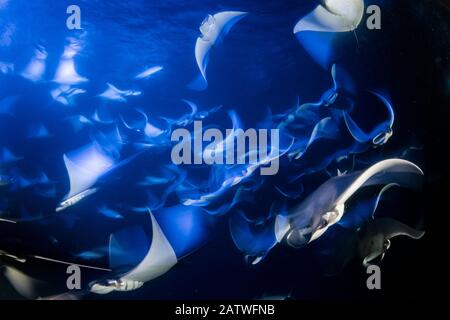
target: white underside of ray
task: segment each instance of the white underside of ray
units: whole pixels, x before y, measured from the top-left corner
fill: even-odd
[[[303,31],[334,32],[347,32],[355,30],[362,20],[364,13],[364,0],[326,0],[324,5],[320,5],[314,10],[299,21],[295,26],[293,32],[294,34]]]
[[[149,123],[147,123],[144,130],[145,135],[149,138],[153,138],[157,137],[163,133],[163,130],[160,129],[156,127]]]
[[[79,75],[75,69],[75,64],[73,58],[62,58],[57,69],[55,76],[53,81],[57,83],[69,85],[74,85],[82,83],[87,81],[87,79]]]
[[[164,234],[153,214],[150,211],[150,215],[152,224],[152,240],[150,248],[147,254],[141,263],[123,277],[123,280],[130,280],[142,282],[146,282],[154,279],[169,271],[178,261],[175,253],[171,245]]]
[[[198,66],[204,79],[206,80],[206,69],[208,62],[208,58],[209,52],[221,35],[223,35],[239,20],[246,14],[246,12],[232,11],[228,11],[224,12],[221,12],[209,17],[205,20],[200,28],[202,36],[197,38],[195,49],[195,55]]]
[[[110,157],[107,156],[98,150],[95,145],[91,145],[84,150],[69,154],[63,156],[65,165],[69,176],[70,184],[70,190],[68,194],[65,198],[67,199],[88,189],[95,184],[99,177],[106,173],[114,164],[114,160]]]
[[[50,90],[50,94],[54,100],[59,102],[66,106],[72,104],[72,101],[74,97],[80,94],[86,93],[86,90],[78,88],[71,87],[70,85],[65,85],[63,84],[51,91]]]
[[[77,42],[75,40],[71,40],[71,42],[69,45],[65,46],[64,51],[60,59],[53,81],[60,84],[70,85],[74,85],[86,82],[89,80],[81,76],[77,72],[75,66],[74,57],[79,53],[80,49]]]
[[[23,77],[31,81],[37,81],[42,80],[43,75],[45,74],[46,66],[47,53],[46,52],[42,50],[36,49],[32,59],[21,74]]]
[[[202,40],[201,38],[197,38],[197,40],[195,48],[195,53],[197,64],[204,79],[206,80],[206,78],[207,56],[214,43],[213,43],[209,41]]]
[[[121,90],[109,83],[107,83],[108,88],[102,93],[98,96],[100,97],[109,100],[115,101],[126,102],[126,97],[133,96],[137,96],[141,94],[141,92],[132,90]]]

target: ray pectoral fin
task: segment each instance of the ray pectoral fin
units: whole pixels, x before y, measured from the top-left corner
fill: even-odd
[[[368,221],[373,218],[383,194],[393,187],[399,185],[395,183],[390,183],[382,188],[378,195],[369,197],[368,199],[358,199],[357,203],[349,209],[338,223],[341,226],[348,229],[356,229],[364,225]]]
[[[360,143],[365,143],[373,139],[372,135],[369,133],[364,132],[357,124],[353,119],[350,114],[346,111],[342,111],[344,120],[347,128],[349,132],[352,136],[354,140]]]
[[[355,0],[349,1],[336,0],[332,1],[326,1],[324,5],[320,5],[310,13],[300,20],[295,26],[293,32],[296,33],[304,31],[333,32],[345,32],[352,31],[357,28],[362,19],[364,12],[364,4],[362,0]],[[343,10],[342,6],[347,7]]]
[[[346,71],[341,67],[335,64],[332,67],[331,73],[333,81],[333,83],[335,91],[343,91],[347,93],[354,94],[356,94],[356,85],[355,83],[347,71]]]
[[[363,264],[365,266],[381,262],[385,254],[390,247],[391,243],[390,239],[397,236],[407,236],[414,239],[420,239],[426,233],[423,231],[416,230],[401,222],[391,218],[379,218],[381,219],[372,220],[364,229],[361,242],[359,244],[361,258],[364,257]]]
[[[30,299],[34,299],[38,297],[39,288],[47,284],[37,279],[33,278],[19,270],[13,267],[5,267],[4,276],[10,283],[15,290],[21,295],[26,298]]]
[[[146,232],[140,227],[130,227],[111,235],[109,248],[110,258],[110,267],[114,269],[116,274],[108,280],[94,282],[90,284],[90,292],[98,294],[107,294],[116,291],[130,291],[135,290],[143,286],[145,282],[149,281],[165,273],[177,263],[177,257],[170,243],[166,237],[153,214],[147,209],[152,225],[152,238],[150,244]],[[130,270],[125,272],[116,272],[124,268]]]
[[[197,38],[196,44],[195,47],[195,55],[197,63],[204,80],[206,81],[206,69],[209,61],[209,57],[210,51],[214,43],[215,42],[203,40],[202,38]]]
[[[299,21],[295,26],[293,32],[294,34],[299,32],[306,31],[331,32],[346,32],[351,31],[355,28],[351,21],[344,17],[334,14],[329,11],[323,6],[319,5],[316,9],[306,16]]]
[[[177,257],[170,243],[158,223],[153,214],[154,213],[149,212],[152,223],[152,241],[149,250],[144,258],[135,268],[125,275],[123,276],[123,280],[143,282],[146,282],[158,277],[170,270],[178,261]]]
[[[397,183],[403,186],[405,184],[409,186],[416,183],[417,180],[422,181],[423,171],[416,165],[408,161],[400,159],[387,159],[379,162],[373,165],[358,175],[353,177],[351,182],[347,186],[340,194],[335,203],[338,204],[343,204],[358,190],[363,186],[378,185],[384,185],[392,183]],[[405,180],[405,173],[407,178]],[[407,180],[413,180],[412,182]]]
[[[214,18],[218,29],[222,32],[223,32],[227,33],[231,27],[241,19],[247,14],[247,12],[237,11],[223,11],[225,12],[220,12],[214,15]],[[226,30],[223,29],[226,28]]]
[[[416,240],[421,238],[425,235],[425,231],[422,231],[414,229],[407,225],[401,222],[394,219],[392,219],[386,218],[382,220],[385,225],[385,229],[384,231],[386,236],[386,240],[388,240],[394,237],[399,236],[406,236]]]
[[[282,215],[277,215],[275,222],[274,231],[275,229],[275,236],[278,243],[282,242],[288,231],[289,231],[290,227],[289,219],[286,216]]]
[[[366,268],[371,265],[378,265],[384,259],[385,253],[386,252],[375,252],[377,253],[373,253],[368,256],[364,258],[362,263],[365,268],[366,266]]]

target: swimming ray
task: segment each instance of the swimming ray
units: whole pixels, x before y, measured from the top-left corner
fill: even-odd
[[[81,94],[88,92],[84,89],[78,88],[67,85],[64,84],[50,91],[50,94],[55,101],[59,102],[64,105],[68,106],[74,104],[75,97]]]
[[[210,52],[213,46],[225,36],[235,24],[247,14],[246,12],[234,11],[223,11],[225,12],[220,12],[213,15],[209,15],[205,18],[200,27],[201,36],[197,38],[195,49],[195,55],[198,67],[206,84],[207,82],[206,69],[208,64]]]
[[[425,232],[423,231],[416,230],[401,222],[391,218],[381,218],[370,221],[359,233],[358,250],[359,257],[362,259],[362,263],[364,267],[380,262],[384,257],[391,244],[391,239],[398,236],[407,236],[413,239],[419,239],[424,236]]]
[[[358,27],[364,15],[364,0],[326,0],[309,14],[300,20],[295,26],[293,32],[296,33],[306,31],[331,32],[345,32],[352,31]]]
[[[109,83],[107,83],[107,87],[108,87],[104,92],[99,95],[98,96],[103,99],[112,101],[121,102],[125,102],[128,100],[125,98],[132,96],[137,96],[141,95],[141,91],[131,90],[122,90]]]
[[[45,73],[46,69],[46,61],[48,54],[44,47],[40,46],[34,50],[33,56],[30,61],[21,74],[21,76],[31,81],[36,82],[41,80]]]
[[[375,145],[382,145],[386,143],[390,138],[393,134],[393,128],[395,117],[394,111],[390,101],[381,94],[373,91],[371,93],[379,99],[385,107],[386,111],[388,115],[386,120],[379,124],[368,133],[363,131],[353,119],[350,114],[350,113],[346,111],[342,111],[345,123],[350,133],[357,142],[361,143],[365,143],[371,141]]]
[[[104,204],[98,208],[98,212],[104,216],[113,219],[121,219],[124,217],[118,212],[110,208]]]
[[[105,254],[95,251],[85,251],[75,255],[76,258],[79,258],[83,260],[84,261],[95,260],[103,258]]]
[[[290,158],[299,159],[316,140],[321,139],[336,139],[338,132],[338,128],[336,123],[330,116],[319,121],[314,128],[310,136],[305,145],[301,146],[301,148],[289,153]]]
[[[148,121],[144,129],[144,132],[147,138],[152,139],[157,137],[163,134],[164,132],[164,130],[162,130],[149,122]]]
[[[127,110],[123,112],[121,112],[120,117],[124,126],[128,129],[137,131],[142,132],[147,128],[148,120],[148,116],[142,110],[135,108],[136,109]]]
[[[74,57],[78,54],[80,50],[80,46],[79,41],[71,38],[69,40],[69,44],[65,46],[64,51],[60,59],[53,81],[60,84],[67,85],[74,85],[82,83],[89,81],[77,73],[75,66]]]
[[[153,66],[143,71],[134,77],[137,79],[147,79],[151,77],[153,75],[163,70],[164,68],[161,66]]]
[[[290,245],[294,247],[301,247],[315,240],[325,233],[329,227],[340,221],[346,210],[346,203],[360,188],[372,185],[387,185],[393,183],[397,183],[403,187],[414,188],[419,188],[422,182],[423,173],[421,169],[409,161],[398,159],[388,159],[377,163],[363,171],[332,178],[323,184],[305,199],[303,202],[289,210],[287,215],[278,215],[276,220],[275,229],[278,242],[285,240]]]
[[[106,285],[99,283],[93,283],[91,286],[91,291],[100,294],[105,294],[115,290],[122,291],[126,291],[133,290],[141,286],[146,282],[158,277],[172,268],[178,261],[176,254],[174,250],[154,216],[153,213],[149,212],[152,226],[152,238],[150,242],[142,227],[137,233],[128,228],[125,238],[125,234],[121,237],[122,241],[116,236],[111,238],[110,245],[121,249],[122,246],[127,245],[129,249],[125,256],[112,256],[110,259],[110,265],[122,265],[123,267],[124,262],[123,258],[130,257],[135,259],[127,264],[133,266],[131,270],[121,275],[117,281],[110,282]],[[147,251],[142,258],[142,249],[146,250],[147,247]],[[139,248],[139,252],[135,251]]]
[[[93,122],[85,116],[83,115],[73,115],[75,116],[71,116],[65,119],[65,121],[69,122],[75,132],[78,132],[85,128],[87,126],[92,126],[93,124]]]
[[[194,121],[194,117],[198,110],[198,106],[193,102],[185,99],[181,99],[181,101],[187,104],[191,110],[191,112],[180,117],[180,118],[176,119],[172,119],[164,117],[162,117],[170,126],[174,125],[183,126],[187,126],[193,122]]]
[[[115,159],[101,151],[94,143],[93,143],[86,146],[68,153],[63,156],[64,162],[69,176],[70,186],[69,192],[64,199],[68,199],[92,187],[100,177],[111,169],[115,163]]]
[[[111,124],[115,122],[115,120],[108,110],[97,108],[92,116],[92,120],[98,123],[105,124]]]
[[[226,174],[225,178],[221,181],[220,185],[216,190],[209,193],[204,193],[192,194],[192,192],[188,192],[188,196],[182,193],[179,194],[183,204],[187,206],[205,206],[209,205],[214,201],[219,199],[229,191],[233,187],[234,187],[250,178],[256,170],[285,155],[289,149],[283,150],[277,150],[273,147],[270,153],[264,158],[253,164],[235,165],[224,169]]]

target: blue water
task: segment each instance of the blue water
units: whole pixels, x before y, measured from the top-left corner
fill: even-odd
[[[423,144],[418,117],[410,112],[408,89],[401,81],[412,84],[408,67],[416,61],[407,55],[406,40],[399,41],[408,24],[394,24],[388,13],[382,31],[370,31],[362,25],[354,32],[339,33],[330,43],[331,34],[309,35],[301,40],[292,33],[293,25],[318,5],[318,1],[136,1],[0,1],[0,126],[1,174],[10,180],[1,187],[0,218],[18,222],[0,224],[0,249],[18,256],[31,254],[112,269],[117,274],[140,262],[148,250],[151,231],[147,208],[151,208],[180,261],[178,266],[134,292],[111,294],[108,298],[138,299],[253,298],[293,293],[294,298],[359,296],[364,290],[364,271],[353,259],[354,233],[336,225],[320,240],[300,250],[274,244],[274,217],[303,200],[321,184],[341,172],[359,171],[383,159],[401,158],[423,166]],[[245,194],[234,207],[229,207],[238,190],[232,187],[201,206],[181,206],[184,200],[214,193],[226,179],[242,172],[226,166],[173,165],[170,156],[170,132],[181,127],[193,132],[192,121],[202,119],[204,125],[224,130],[233,126],[230,111],[234,111],[244,128],[280,128],[280,123],[287,123],[279,141],[287,153],[295,150],[286,148],[294,137],[294,147],[307,150],[297,161],[285,156],[281,158],[279,175],[264,177],[256,174],[243,182]],[[200,75],[194,52],[200,24],[206,16],[221,11],[249,11],[212,50],[207,68],[207,89],[193,91],[192,84]],[[98,157],[90,158],[80,148],[92,145],[115,164],[90,185],[96,192],[61,212],[54,212],[72,188],[63,156],[88,159],[90,171],[95,162],[105,165]],[[379,209],[381,216],[395,217],[421,229],[421,205],[412,204],[399,206],[399,199],[409,199],[412,193],[406,190],[394,190]],[[26,272],[49,283],[51,294],[65,292],[65,268],[35,260]],[[78,79],[59,81],[57,75],[64,57],[71,49],[74,54],[73,62]],[[350,104],[354,122],[370,134],[367,141],[359,141],[348,129],[342,117]],[[66,8],[73,3],[81,7],[81,30],[68,30]],[[395,117],[392,138],[380,145],[374,145],[372,140],[384,131],[391,106]],[[344,87],[336,101],[330,98],[334,91],[331,70],[335,63]],[[326,117],[332,119],[318,139],[308,144],[317,121]],[[116,100],[99,96],[108,89],[108,84],[127,92]],[[121,252],[111,260],[110,235],[122,240]],[[291,127],[288,120],[299,107],[309,103],[318,104],[300,115]],[[36,55],[45,55],[45,70],[27,69]],[[143,80],[134,77],[143,71],[156,66],[162,69]],[[394,10],[390,1],[369,1],[390,13]],[[250,231],[242,231],[238,214],[243,213],[251,224]],[[106,274],[90,271],[82,283],[104,278]],[[317,59],[324,49],[330,50],[330,59],[321,65]],[[245,234],[242,245],[230,233],[233,227]],[[194,102],[199,107],[194,117],[184,99]],[[159,135],[144,134],[149,122]],[[258,265],[251,266],[253,256],[265,257]],[[186,125],[171,121],[184,118],[189,120]],[[151,184],[142,185],[144,177],[150,177]],[[1,284],[15,295],[5,280]],[[385,103],[370,92],[377,92]]]

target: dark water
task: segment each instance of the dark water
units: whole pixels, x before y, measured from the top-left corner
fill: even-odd
[[[164,208],[180,205],[183,184],[202,186],[201,190],[187,188],[190,196],[212,193],[224,178],[235,173],[227,167],[183,166],[174,168],[175,176],[186,178],[147,190],[138,184],[146,175],[167,178],[165,168],[172,165],[167,138],[144,137],[141,131],[124,126],[123,119],[140,126],[142,110],[151,124],[169,134],[178,124],[168,127],[164,118],[177,119],[191,111],[182,99],[196,102],[199,112],[207,112],[217,105],[223,107],[205,118],[203,123],[223,129],[232,127],[228,112],[234,110],[245,128],[277,126],[276,114],[287,118],[298,105],[318,102],[323,94],[332,87],[331,62],[324,67],[315,61],[292,32],[297,21],[315,8],[318,1],[88,1],[0,1],[0,101],[14,97],[11,112],[0,113],[0,147],[18,156],[12,164],[2,158],[1,173],[15,181],[1,190],[1,218],[19,220],[17,224],[0,224],[0,249],[18,255],[34,254],[77,263],[108,267],[108,253],[98,249],[107,246],[110,235],[134,226],[149,226],[148,216],[130,209],[153,205],[159,221],[175,247],[186,241],[188,247],[180,263],[166,274],[148,283],[140,290],[124,293],[112,293],[106,298],[135,299],[246,299],[289,294],[295,299],[336,298],[422,297],[448,282],[448,276],[440,276],[439,249],[443,242],[440,218],[436,218],[439,192],[445,186],[446,162],[440,151],[448,142],[447,129],[449,84],[448,11],[442,4],[426,1],[365,1],[382,7],[382,30],[369,30],[362,25],[356,31],[340,34],[333,44],[333,62],[350,75],[357,88],[355,119],[363,128],[373,128],[385,118],[385,112],[378,112],[379,104],[368,92],[374,90],[385,93],[393,107],[395,115],[393,135],[385,145],[375,147],[368,143],[356,143],[341,121],[336,124],[336,134],[331,138],[319,139],[297,163],[282,159],[280,174],[266,179],[257,176],[249,185],[252,201],[194,221],[198,226],[186,240],[170,228],[177,223],[164,216]],[[361,170],[378,161],[395,157],[412,161],[425,171],[426,189],[422,192],[395,190],[386,194],[378,211],[381,217],[393,217],[427,233],[421,240],[396,238],[381,265],[383,273],[383,290],[375,292],[366,289],[366,273],[353,251],[355,233],[335,225],[323,238],[299,250],[277,244],[257,266],[249,264],[230,238],[229,219],[240,210],[272,227],[271,206],[280,199],[289,207],[302,201],[338,170]],[[108,151],[121,166],[99,179],[97,192],[59,214],[53,212],[71,187],[62,156],[93,141]],[[207,69],[208,88],[202,91],[192,90],[189,84],[200,75],[194,53],[200,22],[209,14],[233,10],[249,12],[212,51]],[[50,283],[52,294],[65,292],[65,266],[55,266],[35,260],[32,265],[20,266],[25,273]],[[87,80],[66,85],[55,78],[65,48],[75,48],[74,64],[77,74]],[[23,75],[35,52],[46,55],[45,68],[37,80]],[[81,7],[82,30],[67,30],[65,10],[71,3]],[[141,93],[124,95],[126,101],[114,101],[99,97],[107,88],[107,82],[120,89]],[[71,100],[57,100],[50,94],[66,86],[83,91]],[[1,278],[0,298],[20,298],[6,279]],[[236,190],[218,197],[219,204],[210,204],[205,208],[213,211],[232,200]],[[148,247],[139,241],[131,244],[129,256],[142,257]],[[152,66],[163,66],[162,70],[144,80],[135,79],[135,75]],[[289,199],[277,193],[275,185],[299,193],[297,198]],[[97,213],[105,205],[121,215],[121,219]],[[102,272],[89,272],[82,284],[106,277]],[[296,141],[308,140],[311,135],[293,130]],[[287,181],[300,175],[301,188]],[[102,116],[103,124],[93,118],[95,111]],[[71,120],[81,117],[93,125]],[[19,266],[5,257],[5,265]],[[83,298],[99,299],[103,297],[89,294]],[[148,150],[142,147],[143,142],[154,145]],[[125,140],[117,147],[117,134]],[[75,122],[83,129],[74,129]]]

